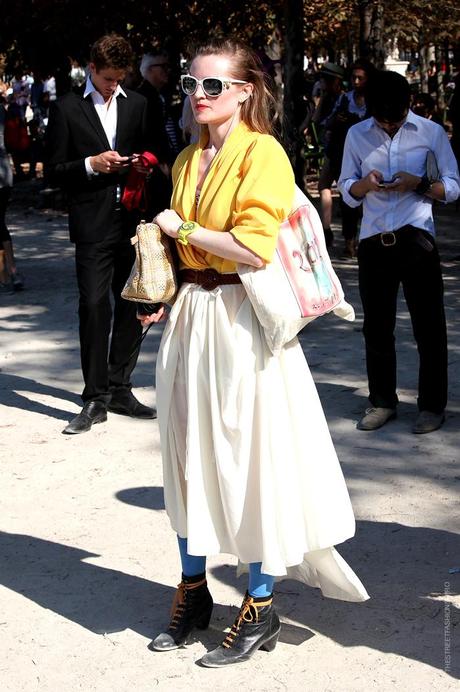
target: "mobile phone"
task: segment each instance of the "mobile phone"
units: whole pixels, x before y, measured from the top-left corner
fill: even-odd
[[[394,178],[390,180],[383,180],[378,183],[378,186],[381,187],[385,187],[394,183],[398,181],[400,179],[398,178]]]

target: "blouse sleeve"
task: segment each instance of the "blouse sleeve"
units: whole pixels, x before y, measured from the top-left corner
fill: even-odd
[[[235,239],[253,252],[266,262],[271,262],[275,251],[280,224],[285,220],[291,210],[294,198],[295,181],[291,164],[282,146],[270,135],[261,135],[250,148],[244,160],[239,173],[241,181],[236,194],[236,203],[232,218],[232,227],[231,232]]]

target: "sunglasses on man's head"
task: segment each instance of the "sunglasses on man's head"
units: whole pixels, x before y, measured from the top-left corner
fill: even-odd
[[[194,94],[199,86],[201,86],[205,94],[210,97],[215,97],[221,95],[224,90],[229,88],[231,84],[246,84],[247,82],[240,80],[231,79],[216,77],[207,77],[201,80],[198,79],[190,75],[181,75],[181,85],[182,89],[186,95],[190,96]]]

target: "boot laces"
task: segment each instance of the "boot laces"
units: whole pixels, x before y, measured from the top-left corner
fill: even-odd
[[[203,579],[195,583],[188,583],[181,581],[177,588],[173,601],[170,615],[171,619],[169,627],[171,629],[177,629],[186,609],[187,592],[192,591],[202,586],[206,583],[206,579]]]
[[[244,600],[238,615],[235,620],[230,631],[222,644],[223,647],[227,648],[231,648],[239,634],[244,621],[250,623],[259,621],[259,613],[257,609],[271,605],[272,601],[272,598],[266,601],[260,602],[254,602],[254,600],[251,596],[247,596]]]

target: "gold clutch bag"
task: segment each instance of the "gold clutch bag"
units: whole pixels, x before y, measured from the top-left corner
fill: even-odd
[[[131,301],[143,303],[173,303],[178,288],[173,253],[171,249],[168,236],[162,233],[158,225],[141,221],[136,230],[136,234],[130,241],[135,247],[136,258],[129,277],[121,294],[123,298]]]

